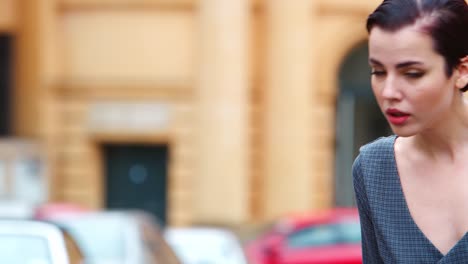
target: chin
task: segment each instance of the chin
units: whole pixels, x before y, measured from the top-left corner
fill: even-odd
[[[410,137],[415,135],[419,133],[419,131],[414,129],[412,129],[409,127],[402,126],[398,127],[394,126],[391,126],[391,128],[394,134],[400,137]]]

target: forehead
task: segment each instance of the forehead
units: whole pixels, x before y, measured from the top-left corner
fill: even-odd
[[[369,36],[369,57],[385,63],[396,63],[405,60],[415,60],[424,61],[434,59],[440,56],[434,51],[432,38],[418,27],[414,25],[410,25],[393,32],[386,31],[378,27],[372,29]]]

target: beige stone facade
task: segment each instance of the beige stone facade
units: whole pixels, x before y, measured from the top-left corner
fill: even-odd
[[[50,180],[50,199],[54,201],[70,201],[97,208],[105,207],[102,145],[127,143],[164,144],[169,145],[168,198],[168,222],[176,226],[202,222],[243,223],[270,219],[290,211],[301,211],[333,206],[335,116],[338,72],[345,57],[356,45],[367,39],[363,20],[380,1],[374,0],[349,1],[344,0],[85,0],[0,0],[0,30],[15,37],[14,134],[18,136],[36,139],[45,146]],[[158,118],[147,112],[163,109]]]

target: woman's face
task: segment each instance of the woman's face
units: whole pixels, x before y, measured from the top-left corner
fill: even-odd
[[[380,107],[395,134],[402,136],[411,136],[435,128],[449,116],[455,94],[454,77],[448,78],[445,73],[445,68],[444,58],[433,50],[431,37],[425,33],[420,31],[417,26],[411,25],[394,32],[385,31],[378,27],[372,29],[369,38],[369,61],[372,71],[371,83],[373,91]]]

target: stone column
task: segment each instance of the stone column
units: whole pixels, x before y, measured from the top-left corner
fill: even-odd
[[[311,170],[312,156],[311,143],[312,125],[311,114],[313,65],[312,60],[313,51],[312,30],[313,1],[307,0],[296,0],[292,1],[278,0],[265,1],[267,14],[266,22],[267,29],[265,109],[265,125],[264,129],[265,137],[264,162],[265,167],[263,200],[264,204],[263,212],[265,218],[273,218],[287,212],[308,210],[313,206],[313,174]]]
[[[59,11],[57,7],[57,0],[44,0],[38,1],[20,0],[15,3],[21,12],[18,18],[17,54],[18,68],[18,74],[16,94],[17,114],[16,120],[24,124],[15,123],[15,132],[24,137],[30,137],[38,139],[41,144],[41,149],[47,170],[46,178],[48,193],[48,200],[57,201],[61,199],[60,179],[56,173],[57,159],[57,146],[59,146],[57,120],[58,112],[56,106],[57,102],[54,98],[53,89],[63,74],[63,67],[60,56],[61,48],[59,41]]]
[[[196,163],[197,173],[193,183],[194,189],[194,212],[193,222],[238,223],[246,220],[248,216],[248,157],[248,36],[249,0],[200,0],[199,5],[199,52],[197,89],[198,117],[198,150]]]

